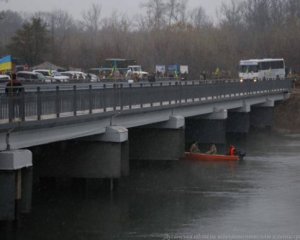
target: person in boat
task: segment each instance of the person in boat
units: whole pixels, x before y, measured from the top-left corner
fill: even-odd
[[[198,142],[197,141],[193,143],[190,148],[190,152],[193,153],[200,153],[200,150],[198,146]]]
[[[233,156],[237,154],[237,152],[235,146],[231,145],[230,144],[229,151],[229,155]]]
[[[217,154],[217,148],[215,144],[212,144],[210,147],[209,151],[205,152],[208,154],[214,155]]]

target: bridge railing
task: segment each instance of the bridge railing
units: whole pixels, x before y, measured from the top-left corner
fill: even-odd
[[[0,94],[0,124],[17,121],[38,121],[46,119],[50,119],[92,114],[98,114],[115,111],[129,111],[142,108],[149,109],[183,105],[198,104],[205,103],[209,101],[222,101],[234,98],[246,98],[253,95],[266,95],[274,93],[289,92],[292,86],[291,80],[277,80],[255,81],[209,81],[204,83],[201,81],[195,81],[159,83],[141,83],[133,84],[115,83],[111,85],[73,85],[69,86],[61,85],[46,87],[39,86],[35,88],[26,89],[26,91],[18,95],[5,95],[5,93]]]

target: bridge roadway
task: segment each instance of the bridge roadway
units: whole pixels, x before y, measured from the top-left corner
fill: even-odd
[[[226,114],[230,110],[250,112],[253,105],[274,106],[274,102],[286,99],[292,87],[292,82],[288,79],[284,80],[277,79],[254,82],[250,81],[229,80],[191,81],[178,81],[147,83],[117,83],[105,84],[101,83],[85,84],[63,84],[25,85],[25,92],[19,96],[5,96],[4,87],[0,88],[0,151],[6,150],[9,144],[10,149],[20,149],[55,142],[79,138],[105,133],[107,126],[115,125],[130,128],[167,121],[173,116],[191,117],[209,114]]]

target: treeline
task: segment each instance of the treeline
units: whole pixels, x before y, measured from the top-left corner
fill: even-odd
[[[198,77],[201,71],[211,72],[218,68],[236,75],[238,60],[250,58],[284,57],[288,66],[299,71],[300,67],[300,0],[244,0],[237,2],[233,0],[230,4],[223,4],[218,10],[218,18],[217,22],[208,17],[202,7],[188,9],[186,0],[146,0],[141,5],[143,14],[128,17],[125,13],[113,12],[109,18],[103,18],[101,5],[94,4],[82,14],[81,20],[75,20],[67,11],[38,12],[31,16],[25,16],[16,12],[8,11],[0,11],[0,55],[11,54],[16,57],[23,58],[28,64],[33,65],[46,60],[65,67],[71,66],[85,69],[100,66],[104,59],[115,57],[135,59],[148,71],[153,71],[156,64],[188,64],[192,77]]]

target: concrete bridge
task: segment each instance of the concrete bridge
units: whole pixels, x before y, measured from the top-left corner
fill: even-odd
[[[15,200],[22,203],[22,211],[29,211],[32,176],[31,172],[33,158],[40,176],[53,177],[116,179],[129,174],[129,159],[144,160],[177,160],[183,156],[186,144],[195,139],[204,144],[216,143],[221,148],[226,146],[225,133],[230,132],[247,134],[251,125],[255,127],[271,127],[275,103],[288,98],[292,85],[290,80],[273,79],[262,81],[236,81],[232,80],[202,81],[141,83],[129,84],[122,83],[106,84],[55,85],[25,86],[25,92],[12,97],[0,92],[0,194],[5,197],[0,199],[0,220],[14,219],[16,210]]]

